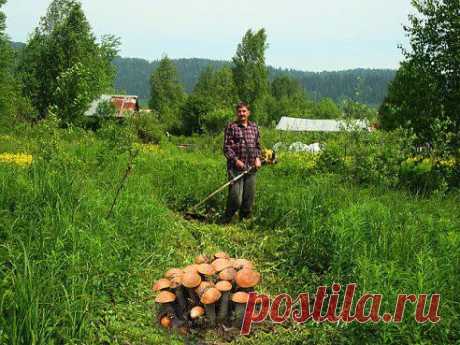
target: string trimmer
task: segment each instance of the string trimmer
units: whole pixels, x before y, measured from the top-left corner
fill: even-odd
[[[185,212],[185,219],[196,219],[205,220],[206,216],[203,215],[196,212],[197,209],[217,194],[219,193],[230,185],[236,182],[255,169],[255,167],[253,166],[245,170],[235,177],[227,182],[211,193],[205,198],[190,208]],[[262,151],[262,159],[261,161],[262,165],[273,164],[277,163],[275,151],[266,149]]]

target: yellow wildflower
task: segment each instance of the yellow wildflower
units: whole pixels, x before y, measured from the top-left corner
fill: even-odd
[[[21,166],[29,166],[32,162],[32,155],[19,153],[18,154],[12,153],[4,153],[0,154],[0,163],[13,164],[15,164]]]

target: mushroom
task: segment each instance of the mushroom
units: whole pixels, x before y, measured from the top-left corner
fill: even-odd
[[[163,290],[169,289],[171,286],[171,281],[165,278],[161,278],[163,279],[159,279],[152,287],[152,290],[156,292]]]
[[[205,312],[204,308],[200,306],[194,306],[190,311],[190,318],[193,320],[197,319],[203,316]]]
[[[200,264],[198,268],[198,271],[206,280],[211,281],[212,281],[213,275],[217,272],[211,264]]]
[[[220,251],[222,252],[218,252],[214,254],[214,258],[216,259],[223,258],[228,259],[231,257],[225,252],[224,252]]]
[[[233,262],[233,267],[238,270],[245,268],[249,269],[253,269],[254,267],[254,266],[251,261],[244,259],[235,259]]]
[[[176,275],[180,275],[183,274],[183,270],[178,268],[171,268],[165,273],[165,277],[169,279]]]
[[[222,270],[219,274],[219,279],[222,280],[230,281],[230,282],[234,280],[237,272],[236,271],[233,267],[232,267]]]
[[[160,320],[160,325],[163,327],[168,329],[171,328],[172,324],[172,322],[171,318],[167,315],[163,315]]]
[[[206,255],[198,255],[195,259],[195,264],[198,264],[209,263],[210,260],[209,259]]]
[[[220,258],[222,259],[217,259],[212,262],[212,267],[214,268],[216,272],[220,272],[225,269],[232,267],[232,266],[229,260],[228,259]]]
[[[201,278],[199,274],[195,272],[191,271],[192,272],[185,272],[182,277],[182,283],[187,289],[188,293],[194,304],[195,305],[199,304],[199,299],[194,289],[199,286],[201,282]]]
[[[260,279],[260,275],[259,273],[247,268],[243,268],[243,269],[237,272],[235,278],[236,284],[245,291],[249,291],[253,290],[253,287],[257,285],[259,283]]]
[[[182,275],[176,275],[171,279],[170,283],[170,287],[172,290],[176,295],[176,297],[178,305],[178,309],[177,314],[179,318],[184,319],[187,317],[187,303],[184,294],[184,290],[181,284],[182,284]]]
[[[173,293],[169,291],[162,290],[158,295],[155,300],[156,302],[160,304],[162,309],[167,313],[171,315],[175,315],[175,311],[174,308],[173,303],[176,299],[176,295]]]
[[[199,286],[195,289],[195,291],[200,298],[207,288],[212,287],[214,287],[214,283],[212,282],[206,281],[202,281]]]
[[[198,272],[198,269],[199,265],[197,264],[192,264],[187,266],[183,269],[184,273],[187,272]]]
[[[218,311],[217,319],[219,322],[224,321],[226,317],[228,314],[228,309],[230,293],[233,287],[231,283],[227,281],[219,281],[216,285],[215,287],[220,291],[222,295]]]
[[[249,294],[245,292],[241,291],[239,291],[232,295],[232,302],[234,303],[235,307],[233,319],[233,326],[237,328],[241,327],[247,303],[249,299]]]
[[[204,292],[201,297],[201,303],[205,306],[206,314],[207,315],[210,322],[210,327],[215,327],[216,323],[215,304],[221,297],[221,293],[217,288],[213,287],[208,287]]]

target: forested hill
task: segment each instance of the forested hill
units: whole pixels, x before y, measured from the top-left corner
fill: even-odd
[[[286,74],[300,81],[301,84],[314,99],[329,97],[337,101],[345,97],[352,98],[357,101],[371,105],[377,105],[382,102],[386,94],[389,82],[395,77],[395,70],[371,69],[359,69],[331,72],[306,72],[294,70],[278,69],[269,66],[270,77],[273,78],[278,75]],[[116,82],[116,88],[131,94],[136,94],[143,98],[149,98],[149,78],[152,72],[158,65],[158,61],[149,62],[143,59],[129,58],[117,58],[114,62],[118,70]],[[230,62],[194,58],[192,59],[181,59],[173,60],[177,67],[179,77],[187,92],[191,92],[202,70],[209,65],[219,68]]]
[[[345,97],[351,98],[357,101],[371,105],[377,105],[382,102],[386,94],[389,82],[395,77],[395,70],[381,69],[358,69],[329,72],[307,72],[289,69],[280,69],[269,67],[270,79],[282,74],[286,74],[298,80],[312,98],[317,99],[329,97],[337,101]],[[149,81],[151,73],[158,66],[159,61],[150,62],[144,59],[117,57],[114,62],[118,72],[116,77],[115,86],[118,91],[138,95],[143,99],[148,99],[150,92]],[[177,67],[179,77],[186,91],[191,92],[201,72],[209,65],[219,68],[231,62],[194,58],[173,60]],[[21,49],[25,44],[12,41],[12,46],[17,49]]]

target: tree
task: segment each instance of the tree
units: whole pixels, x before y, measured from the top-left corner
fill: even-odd
[[[181,85],[178,80],[176,68],[173,62],[165,55],[161,60],[159,66],[151,75],[151,98],[149,104],[150,108],[158,113],[159,118],[168,130],[176,131],[180,129],[180,111],[185,101],[185,94]]]
[[[453,131],[458,131],[460,127],[460,67],[460,27],[459,23],[460,13],[460,2],[448,0],[412,0],[412,4],[419,14],[409,16],[410,26],[404,28],[410,39],[411,50],[402,49],[405,59],[395,79],[391,84],[388,95],[380,109],[382,127],[390,129],[399,125],[407,127],[412,127],[421,139],[431,141],[433,133],[430,128],[435,119],[445,119],[453,122]]]
[[[341,115],[341,111],[333,100],[329,98],[323,98],[320,102],[316,103],[315,109],[314,113],[316,118],[321,119],[335,119],[340,117]]]
[[[252,106],[253,112],[259,117],[263,111],[265,98],[269,93],[268,71],[265,62],[265,52],[268,47],[265,29],[261,29],[254,34],[251,29],[247,31],[238,47],[235,55],[232,60],[234,65],[232,69],[235,83],[240,100],[247,102]]]
[[[70,0],[54,0],[49,7],[46,15],[42,19],[25,47],[19,69],[22,75],[23,85],[23,93],[30,99],[42,117],[46,116],[51,107],[54,107],[58,115],[64,123],[73,122],[83,114],[91,101],[113,86],[115,71],[111,63],[116,54],[119,43],[118,39],[112,36],[103,36],[101,43],[97,43],[79,2]]]
[[[12,54],[7,37],[5,33],[6,26],[5,23],[6,18],[3,12],[0,11],[0,115],[4,115],[8,114],[11,110],[11,98],[12,90],[11,86],[12,80],[11,74],[12,58]],[[6,0],[0,0],[0,9],[6,2]]]
[[[201,73],[193,92],[193,94],[209,98],[216,107],[232,107],[237,101],[238,95],[237,97],[232,71],[229,67],[224,67],[216,71],[210,65]]]

